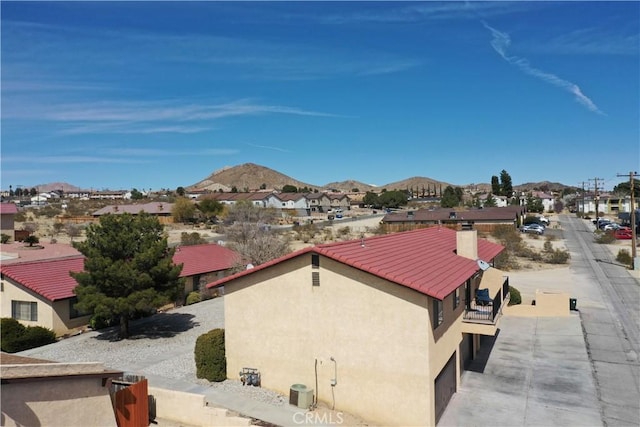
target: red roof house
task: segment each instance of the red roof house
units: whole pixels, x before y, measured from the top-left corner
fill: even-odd
[[[206,283],[225,277],[242,261],[238,253],[221,245],[215,244],[199,244],[201,245],[178,246],[174,252],[173,261],[175,265],[183,264],[183,268],[181,273],[181,277],[185,278],[185,295],[191,292],[205,290]]]
[[[70,272],[78,272],[84,269],[84,256],[77,256],[12,263],[0,266],[1,279],[3,292],[0,298],[0,305],[4,316],[15,318],[28,326],[43,326],[53,330],[58,335],[64,335],[87,324],[89,317],[77,312],[74,307],[76,300],[73,290],[77,285],[76,281],[70,276]]]
[[[306,384],[320,400],[335,406],[336,411],[351,412],[377,425],[435,425],[455,390],[465,364],[474,358],[480,345],[479,335],[495,335],[503,306],[508,300],[508,279],[493,266],[495,258],[505,249],[501,245],[477,238],[477,230],[456,231],[445,227],[433,227],[351,241],[326,244],[306,248],[208,284],[208,288],[225,287],[225,346],[228,378],[237,378],[244,367],[259,368],[262,386],[286,394],[292,384]],[[486,303],[476,298],[476,289],[486,289],[489,296]]]

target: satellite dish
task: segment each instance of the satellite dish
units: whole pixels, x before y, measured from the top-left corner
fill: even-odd
[[[247,263],[246,269],[249,270],[254,268],[254,265],[250,263],[248,265]]]
[[[478,258],[477,263],[479,267],[482,271],[485,271],[491,267],[490,264]]]

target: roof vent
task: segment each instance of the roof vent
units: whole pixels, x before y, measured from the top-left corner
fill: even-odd
[[[451,211],[449,215],[450,220],[451,219],[455,219],[456,217],[456,213],[455,211]]]
[[[413,218],[414,216],[414,212],[412,211],[411,211],[407,212],[408,219],[409,218]]]

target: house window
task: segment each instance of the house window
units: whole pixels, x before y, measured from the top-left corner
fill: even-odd
[[[319,267],[320,261],[319,254],[312,254],[311,256],[312,264],[312,268],[314,269],[318,269]]]
[[[312,285],[315,286],[320,286],[320,281],[319,272],[312,272]]]
[[[75,308],[75,304],[79,303],[77,297],[72,297],[74,298],[69,299],[69,318],[72,319],[84,316],[89,314]]]
[[[37,321],[37,302],[20,301],[12,300],[12,318],[18,320],[33,321]]]
[[[433,299],[433,327],[434,329],[441,325],[443,322],[443,303],[442,301],[437,299]]]
[[[456,288],[455,292],[454,290],[453,301],[453,309],[455,310],[460,304],[460,288]]]

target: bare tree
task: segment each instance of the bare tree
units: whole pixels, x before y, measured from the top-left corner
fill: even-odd
[[[67,224],[66,227],[66,233],[70,238],[72,242],[75,237],[79,237],[82,233],[81,229],[78,225],[74,224]]]

